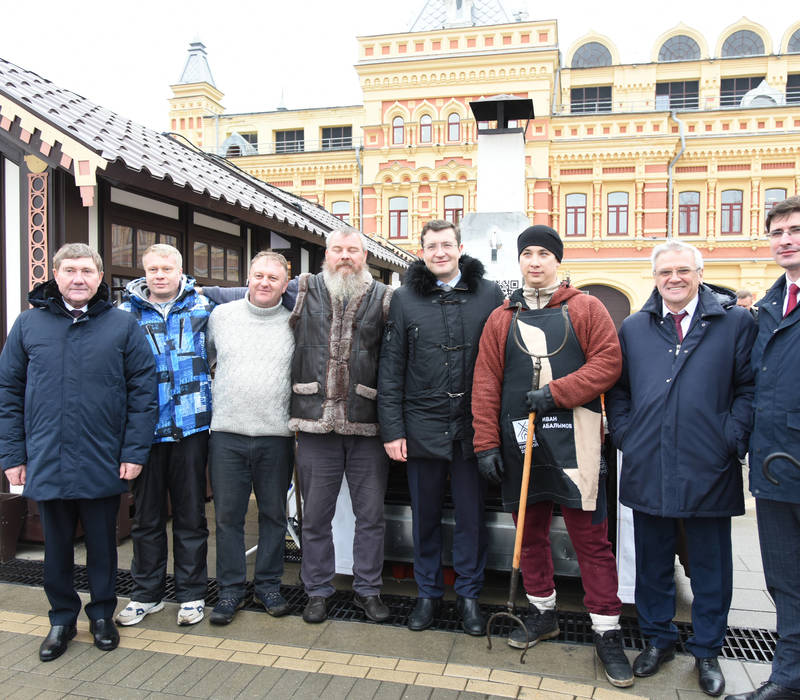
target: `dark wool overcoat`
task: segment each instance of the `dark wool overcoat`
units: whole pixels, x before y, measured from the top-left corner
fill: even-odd
[[[454,441],[461,441],[464,456],[474,456],[471,404],[472,380],[480,337],[489,314],[503,302],[503,293],[496,283],[483,279],[484,267],[480,261],[465,255],[460,258],[461,279],[451,290],[444,291],[422,260],[415,261],[407,270],[403,285],[393,295],[381,350],[378,387],[378,409],[382,440],[386,442],[406,437],[408,457],[452,460]]]
[[[624,320],[619,334],[623,360],[622,377],[606,397],[606,410],[613,441],[624,452],[619,489],[621,503],[633,509],[660,517],[725,517],[744,513],[742,471],[739,459],[744,457],[752,424],[753,376],[749,355],[755,335],[755,323],[750,313],[736,305],[735,294],[703,283],[699,291],[699,301],[688,332],[680,346],[673,321],[662,316],[662,299],[656,289],[640,311]]]
[[[791,503],[800,503],[800,471],[787,460],[772,460],[770,470],[779,481],[778,486],[769,482],[763,473],[763,461],[772,452],[785,452],[800,460],[800,305],[784,319],[782,312],[786,288],[785,275],[779,278],[758,303],[758,334],[752,352],[752,364],[756,379],[755,420],[750,445],[750,489],[755,497]]]
[[[105,498],[128,491],[128,483],[119,477],[120,462],[146,464],[158,416],[157,389],[154,357],[133,315],[112,307],[107,286],[102,283],[85,314],[75,320],[63,305],[54,280],[36,287],[28,297],[34,308],[21,314],[14,323],[0,358],[0,466],[4,469],[27,464],[25,495],[33,500]]]

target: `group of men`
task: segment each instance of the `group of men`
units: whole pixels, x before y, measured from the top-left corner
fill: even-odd
[[[370,276],[361,234],[351,230],[330,233],[322,272],[289,281],[286,259],[274,252],[259,252],[251,262],[247,290],[195,289],[174,247],[154,245],[144,255],[145,278],[131,282],[123,309],[111,309],[99,256],[86,246],[71,243],[55,254],[55,279],[31,292],[32,309],[18,317],[0,359],[0,462],[8,477],[39,503],[46,535],[45,583],[52,627],[39,652],[42,661],[58,657],[74,634],[81,601],[65,584],[72,561],[71,538],[79,518],[86,529],[91,601],[86,607],[98,648],[115,648],[113,573],[117,567],[112,523],[127,479],[134,480],[134,593],[115,621],[129,626],[164,607],[167,499],[171,502],[178,624],[194,624],[204,617],[208,532],[204,512],[206,457],[215,501],[219,598],[209,621],[225,625],[248,602],[243,531],[250,491],[255,491],[260,531],[253,586],[257,598],[274,617],[289,611],[280,590],[286,495],[294,459],[304,506],[301,575],[308,598],[302,617],[311,624],[325,621],[335,568],[331,523],[343,477],[349,489],[355,520],[353,551],[353,599],[371,621],[385,621],[391,613],[381,598],[384,529],[383,504],[390,459],[406,464],[413,519],[414,571],[419,594],[407,626],[416,631],[431,627],[443,599],[441,510],[448,480],[454,508],[453,560],[457,606],[465,633],[482,636],[486,624],[478,603],[486,561],[484,502],[487,482],[499,485],[504,506],[516,519],[521,499],[526,499],[521,570],[528,600],[526,628],[513,631],[507,643],[521,649],[560,634],[549,535],[553,504],[558,503],[579,561],[597,655],[611,684],[626,688],[673,658],[676,644],[674,562],[678,532],[685,532],[694,601],[688,650],[695,656],[700,688],[713,697],[725,692],[719,661],[732,593],[731,517],[744,512],[741,460],[749,453],[767,585],[777,605],[779,640],[771,681],[742,699],[800,698],[800,474],[785,460],[772,463],[780,487],[763,478],[760,467],[770,452],[800,453],[800,408],[792,391],[800,312],[796,311],[800,265],[800,197],[775,205],[766,219],[772,254],[786,272],[759,303],[758,324],[729,291],[703,282],[703,259],[697,248],[673,239],[652,249],[653,293],[642,309],[624,321],[619,336],[604,305],[558,278],[564,243],[550,226],[530,226],[517,239],[521,286],[506,301],[479,261],[464,254],[457,225],[434,219],[421,232],[421,252],[396,293]],[[637,613],[648,644],[631,665],[623,649],[615,559],[607,536],[603,412],[612,439],[623,455],[619,500],[634,510]],[[530,490],[520,494],[528,416],[535,414]]]

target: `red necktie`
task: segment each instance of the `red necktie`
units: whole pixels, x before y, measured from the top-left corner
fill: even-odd
[[[74,318],[78,318],[83,315],[84,312],[80,309],[73,309],[69,310],[71,314]]]
[[[787,303],[785,312],[784,317],[788,316],[791,311],[797,306],[798,284],[793,283],[789,286]]]
[[[674,322],[679,343],[682,342],[684,337],[681,323],[683,319],[689,314],[685,311],[679,314],[669,313],[668,315],[672,318]]]

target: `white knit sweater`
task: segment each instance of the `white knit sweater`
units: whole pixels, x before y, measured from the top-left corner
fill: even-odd
[[[294,337],[288,325],[290,312],[280,304],[271,308],[256,307],[247,298],[216,306],[209,319],[207,334],[209,360],[216,363],[215,377],[212,386],[212,431],[222,431],[251,436],[291,436],[292,432],[288,428],[291,387],[290,373],[294,344]]]

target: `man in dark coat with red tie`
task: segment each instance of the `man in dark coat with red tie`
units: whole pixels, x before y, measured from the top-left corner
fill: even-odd
[[[703,283],[703,261],[699,249],[673,239],[654,248],[651,259],[656,289],[640,311],[624,320],[619,334],[624,364],[620,380],[607,396],[606,407],[611,434],[623,457],[619,489],[621,502],[634,511],[636,562],[636,604],[641,629],[649,644],[633,663],[635,676],[649,677],[674,656],[678,633],[672,619],[675,609],[674,561],[677,524],[682,519],[686,530],[693,597],[692,612],[693,634],[685,646],[695,656],[700,687],[708,695],[719,696],[726,685],[717,659],[724,639],[732,593],[731,516],[744,514],[741,458],[745,457],[751,426],[754,383],[749,354],[755,335],[755,323],[750,313],[737,305],[734,293]]]

